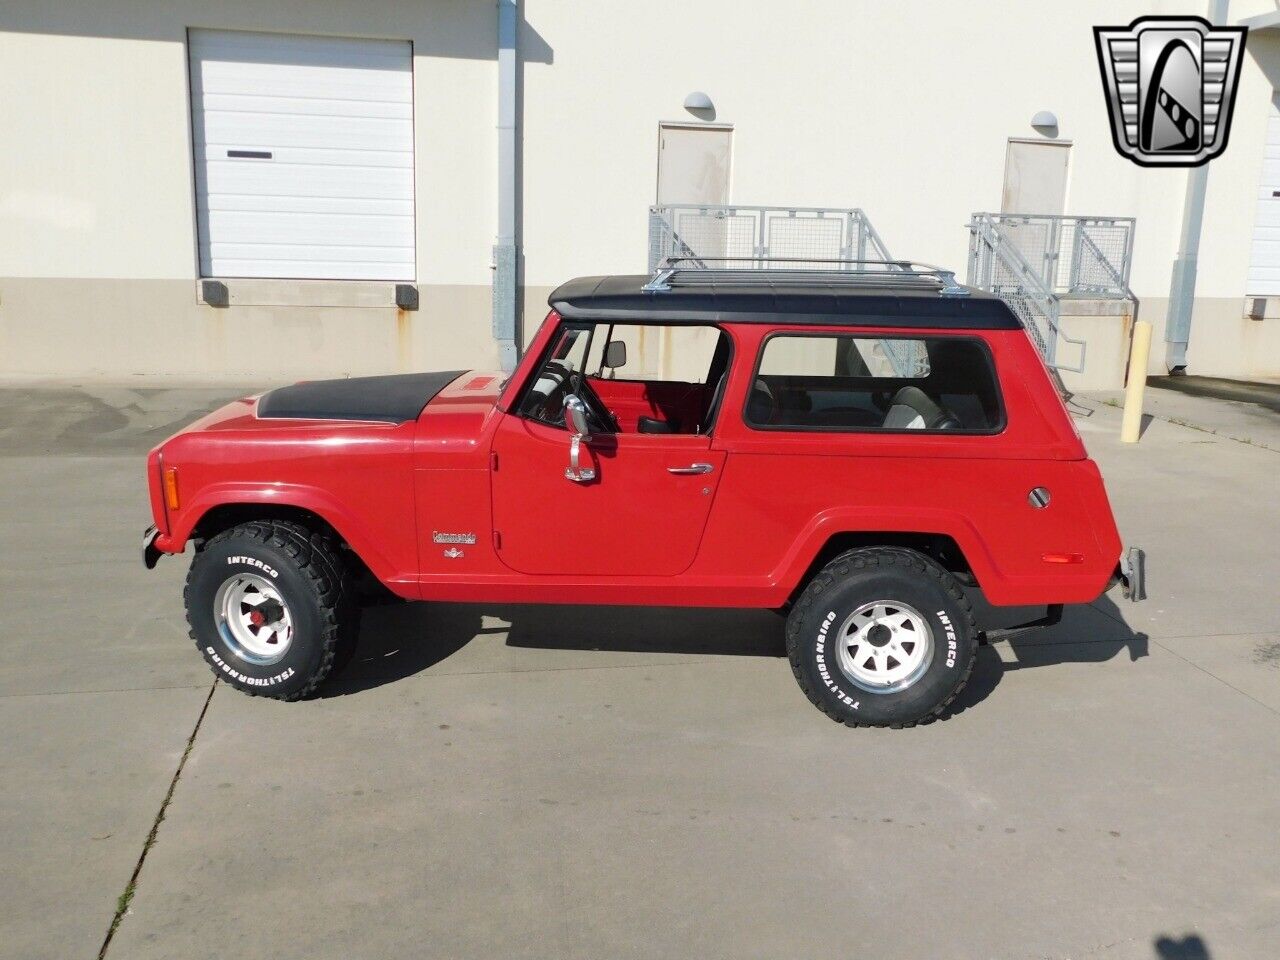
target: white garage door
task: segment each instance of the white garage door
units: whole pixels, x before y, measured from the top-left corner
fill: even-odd
[[[411,280],[415,276],[412,52],[408,42],[194,30],[189,35],[200,264],[202,276]]]
[[[1246,289],[1246,296],[1280,296],[1280,107],[1277,103],[1280,93],[1273,96],[1268,123],[1265,152],[1258,196],[1249,271]]]

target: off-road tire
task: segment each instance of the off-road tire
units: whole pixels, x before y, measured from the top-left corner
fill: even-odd
[[[905,548],[879,547],[856,549],[837,556],[812,578],[790,611],[786,626],[787,653],[797,682],[810,701],[833,720],[854,727],[908,727],[933,721],[943,714],[968,682],[976,659],[978,640],[971,604],[955,578],[927,556]],[[843,622],[863,604],[875,601],[900,601],[920,612],[933,634],[931,663],[913,684],[895,693],[868,692],[852,684],[836,662],[835,635]]]
[[[191,637],[216,676],[247,694],[291,701],[309,697],[353,649],[359,610],[339,548],[326,533],[313,531],[299,524],[281,521],[255,521],[235,526],[207,540],[194,559],[188,574],[184,596]],[[215,613],[215,599],[222,584],[242,572],[271,577],[270,584],[283,596],[293,620],[292,638],[282,660],[268,665],[258,665],[240,657],[219,630]]]

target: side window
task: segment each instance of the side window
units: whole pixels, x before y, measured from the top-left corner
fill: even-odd
[[[671,326],[616,324],[599,324],[587,364],[588,375],[610,380],[706,384],[721,335],[719,328],[707,326]],[[603,366],[604,353],[609,342],[621,342],[625,347],[625,363],[613,368]]]
[[[972,337],[891,338],[791,335],[773,335],[765,341],[745,411],[747,425],[762,429],[800,429],[838,431],[996,432],[1003,427],[1003,416],[990,353],[984,342]]]
[[[583,370],[583,363],[588,353],[591,329],[584,326],[566,326],[550,349],[536,379],[527,389],[519,404],[518,412],[520,416],[542,422],[552,426],[564,426],[563,400],[570,387],[570,376]]]

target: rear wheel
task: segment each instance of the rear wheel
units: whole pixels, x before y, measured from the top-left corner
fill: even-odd
[[[210,539],[195,557],[188,575],[185,598],[192,638],[217,676],[246,693],[294,701],[311,694],[330,673],[337,659],[352,646],[357,613],[347,573],[336,545],[326,536],[294,523],[261,520],[236,526]]]
[[[888,547],[859,549],[838,556],[815,576],[787,616],[787,651],[797,682],[812,702],[832,719],[853,726],[909,726],[935,720],[957,696],[971,674],[978,646],[971,606],[954,577],[930,559],[912,550]]]

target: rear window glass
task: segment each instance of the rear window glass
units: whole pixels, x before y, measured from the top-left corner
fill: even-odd
[[[775,335],[766,340],[744,414],[748,425],[762,429],[852,431],[995,432],[1003,427],[1003,417],[991,356],[985,344],[974,338],[953,337],[913,338],[874,338],[842,336]]]

